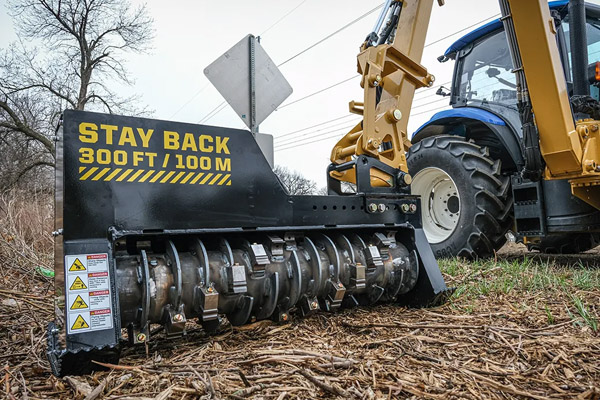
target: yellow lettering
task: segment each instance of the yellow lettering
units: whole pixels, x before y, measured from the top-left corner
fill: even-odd
[[[86,143],[96,143],[98,138],[97,129],[98,129],[96,124],[83,122],[79,126],[79,134],[80,132],[79,141]]]
[[[111,160],[111,154],[109,150],[105,149],[99,149],[97,152],[96,156],[98,164],[104,164],[102,165],[110,164]]]
[[[105,130],[106,138],[106,144],[108,144],[112,145],[113,143],[113,132],[118,129],[118,126],[101,124],[100,128]]]
[[[142,141],[142,146],[145,148],[147,148],[149,144],[149,141],[153,133],[153,129],[148,129],[148,131],[146,132],[141,128],[137,128],[139,134]]]
[[[195,142],[193,134],[189,133],[185,133],[183,141],[182,143],[181,150],[188,150],[188,148],[194,151],[198,150]]]
[[[217,136],[216,141],[216,152],[219,153],[230,154],[230,152],[227,146],[227,143],[229,139],[229,137],[223,137]]]
[[[114,163],[121,166],[127,164],[127,154],[125,151],[121,150],[116,150],[114,153]]]
[[[149,167],[154,167],[154,160],[157,155],[157,153],[153,153],[147,152],[146,151],[145,156],[148,157]]]
[[[133,164],[134,166],[138,166],[138,164],[144,160],[144,153],[139,151],[134,151],[133,154]]]
[[[171,150],[175,150],[179,149],[179,135],[177,132],[171,131],[164,131],[164,149]]]
[[[79,151],[81,155],[79,158],[79,162],[86,164],[88,164],[93,163],[94,159],[94,153],[92,149],[90,148],[80,148]]]
[[[231,171],[231,163],[229,158],[216,158],[216,170],[219,171],[227,171],[227,172]]]
[[[133,147],[137,147],[135,136],[131,127],[123,127],[122,130],[119,141],[118,146],[122,146],[127,143],[131,145]]]
[[[199,138],[199,143],[200,151],[205,152],[211,152],[215,149],[212,145],[208,145],[205,143],[209,143],[209,144],[213,143],[213,137],[208,135],[200,135]]]
[[[207,157],[200,157],[199,162],[200,160],[200,168],[203,170],[210,170],[211,168],[211,158]]]

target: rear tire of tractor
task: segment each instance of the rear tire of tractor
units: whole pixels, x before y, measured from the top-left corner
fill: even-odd
[[[594,233],[580,233],[578,234],[556,234],[545,237],[538,243],[532,243],[527,245],[528,251],[537,251],[541,253],[552,254],[578,254],[597,247],[600,243],[600,234]]]
[[[424,230],[436,258],[457,256],[469,259],[486,258],[492,256],[506,241],[506,233],[513,223],[513,203],[509,177],[501,175],[501,161],[490,158],[488,149],[454,136],[438,136],[424,139],[410,147],[407,159],[409,171],[413,178],[411,193],[420,195]]]

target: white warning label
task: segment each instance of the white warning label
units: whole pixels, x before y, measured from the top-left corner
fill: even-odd
[[[65,281],[67,297],[67,318],[68,334],[74,334],[113,328],[113,320],[108,253],[90,254],[66,255],[65,260],[65,274],[67,279]]]

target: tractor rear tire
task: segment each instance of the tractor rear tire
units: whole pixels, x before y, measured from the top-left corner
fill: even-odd
[[[409,149],[407,160],[409,171],[413,178],[411,193],[420,195],[423,220],[423,228],[436,258],[457,256],[469,259],[486,258],[492,256],[506,241],[506,233],[513,223],[513,202],[509,176],[502,175],[500,161],[490,158],[488,149],[455,136],[438,136],[423,139]]]
[[[527,245],[528,251],[537,251],[541,253],[552,254],[578,254],[594,248],[600,244],[600,234],[594,233],[580,233],[578,234],[558,234],[546,236],[538,243],[532,243]]]

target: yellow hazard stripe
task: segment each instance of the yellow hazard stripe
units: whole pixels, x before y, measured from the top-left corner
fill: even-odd
[[[185,171],[181,171],[168,183],[172,184],[177,183],[177,182],[185,173]]]
[[[117,182],[121,182],[122,181],[132,172],[133,172],[133,169],[128,169],[122,173],[116,180]]]
[[[138,170],[126,181],[129,182],[135,182],[139,175],[140,175],[145,171],[143,170]]]
[[[165,171],[158,171],[156,175],[150,180],[150,183],[154,183],[155,182],[163,175]]]
[[[221,179],[222,174],[218,174],[210,181],[209,185],[213,185],[215,183],[219,180],[220,177]]]
[[[208,173],[200,183],[201,184],[203,185],[204,184],[215,174],[212,173]]]
[[[175,171],[169,171],[165,176],[160,182],[161,183],[166,183],[175,173]]]
[[[196,176],[190,183],[191,184],[196,184],[196,183],[204,174],[203,172],[199,172]]]
[[[142,183],[146,181],[155,171],[153,170],[151,170],[147,172],[143,177],[139,179],[139,182]]]
[[[231,173],[198,172],[192,171],[169,171],[161,170],[129,169],[105,167],[93,167],[79,166],[80,180],[104,181],[109,182],[114,179],[117,182],[137,182],[142,183],[147,182],[152,183],[187,184],[191,184],[227,186],[231,185]]]
[[[225,174],[225,175],[222,180],[218,183],[219,186],[224,184],[224,183],[228,181],[231,175],[229,174]]]
[[[191,172],[189,173],[188,173],[186,177],[181,181],[178,183],[183,184],[187,183],[187,182],[195,173],[196,172]]]
[[[107,176],[104,180],[107,181],[111,181],[115,176],[119,174],[122,170],[121,168],[117,168]]]
[[[102,170],[92,178],[93,181],[97,181],[101,179],[107,172],[111,170],[111,168],[105,168]]]
[[[91,167],[86,173],[80,177],[80,180],[86,180],[93,174],[98,170],[98,167]]]

